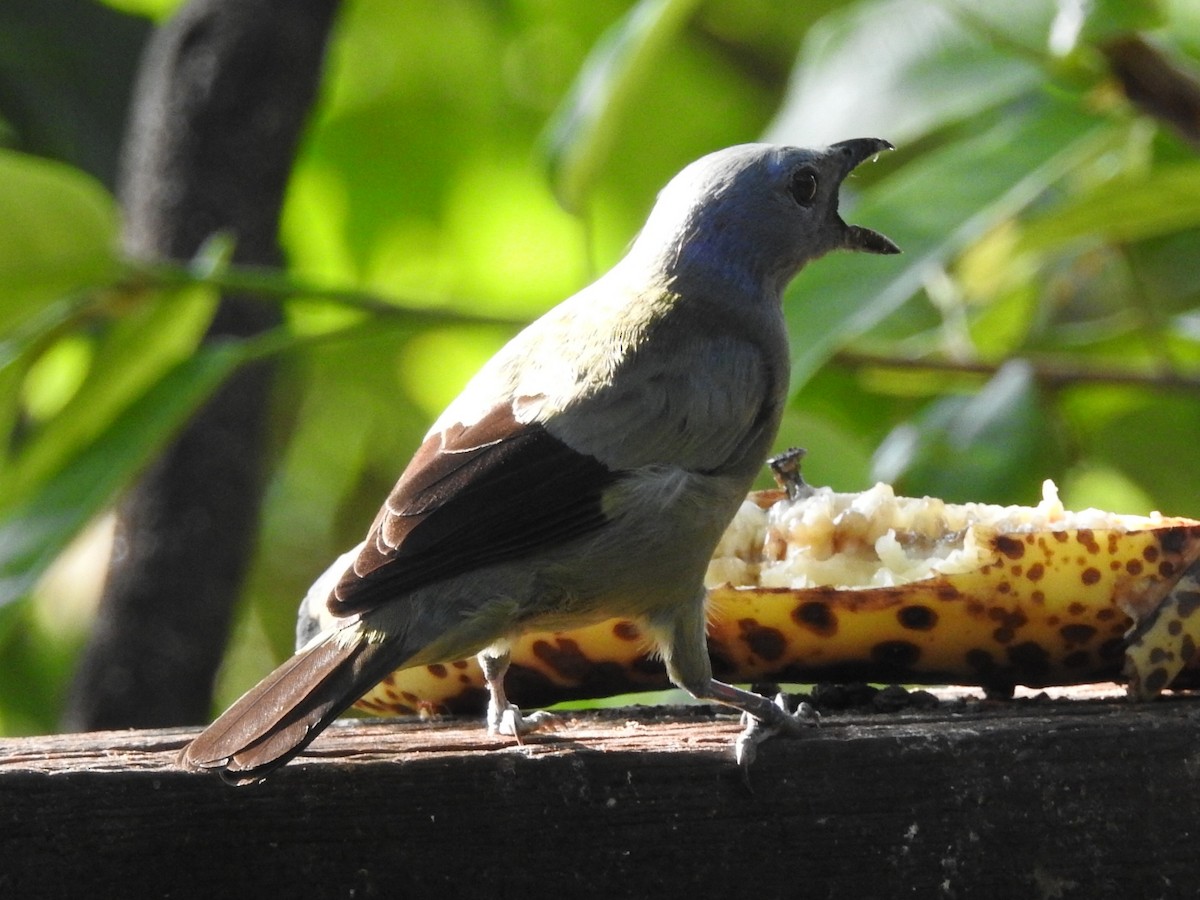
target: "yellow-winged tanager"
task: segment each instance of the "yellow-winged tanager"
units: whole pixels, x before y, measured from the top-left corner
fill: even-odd
[[[327,604],[332,623],[244,696],[185,748],[180,761],[188,768],[218,770],[229,782],[253,782],[293,757],[336,717],[394,669],[479,656],[490,691],[489,727],[518,735],[540,723],[508,704],[503,687],[510,643],[517,635],[619,617],[635,620],[660,652],[671,680],[695,696],[739,708],[768,729],[796,731],[798,719],[770,700],[714,680],[706,647],[704,575],[711,553],[767,456],[779,424],[789,382],[788,343],[780,301],[784,288],[805,264],[836,248],[895,254],[897,246],[875,231],[845,224],[838,214],[838,187],[855,166],[891,145],[879,139],[856,139],[818,151],[761,144],[736,146],[704,156],[669,181],[627,255],[603,276],[529,325],[491,359],[436,421],[371,525],[364,544],[339,559],[309,594]]]

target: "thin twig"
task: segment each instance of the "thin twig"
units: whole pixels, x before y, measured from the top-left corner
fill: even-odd
[[[1200,391],[1200,373],[1161,371],[1152,372],[1034,359],[1028,359],[1036,380],[1047,387],[1058,388],[1082,383],[1126,385],[1162,390]],[[867,353],[847,350],[837,353],[833,359],[836,364],[855,369],[872,368],[939,373],[955,373],[990,377],[997,372],[1001,364],[984,362],[951,360],[940,358],[917,358]]]
[[[527,320],[511,317],[476,314],[462,311],[457,305],[435,307],[415,300],[385,297],[379,294],[355,289],[323,287],[301,281],[278,269],[237,266],[229,266],[201,273],[186,265],[163,262],[131,262],[127,264],[126,283],[142,288],[206,287],[225,293],[236,293],[276,301],[306,300],[327,302],[379,316],[442,324],[478,324],[510,327],[526,324]]]

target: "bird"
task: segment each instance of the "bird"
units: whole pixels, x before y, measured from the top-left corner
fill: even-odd
[[[523,329],[480,369],[432,426],[383,504],[361,544],[335,561],[310,590],[306,603],[325,604],[329,623],[183,748],[179,763],[190,771],[214,771],[231,784],[254,783],[296,756],[340,714],[393,670],[478,656],[488,689],[488,730],[518,737],[548,723],[546,713],[524,714],[506,698],[504,679],[513,639],[530,630],[553,630],[621,616],[637,623],[659,654],[671,681],[697,698],[740,709],[749,725],[795,734],[800,716],[779,703],[714,679],[706,643],[706,592],[702,581],[710,555],[770,452],[787,398],[791,362],[782,302],[785,287],[806,264],[835,249],[898,254],[897,244],[875,230],[845,223],[838,211],[840,185],[857,166],[893,146],[883,139],[858,138],[815,149],[751,142],[712,152],[685,167],[662,188],[641,231],[614,267]]]

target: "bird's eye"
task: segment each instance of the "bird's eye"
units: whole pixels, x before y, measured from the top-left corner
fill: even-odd
[[[815,172],[808,168],[804,168],[797,171],[793,174],[789,183],[789,193],[798,205],[808,207],[816,197],[817,189],[817,180]]]

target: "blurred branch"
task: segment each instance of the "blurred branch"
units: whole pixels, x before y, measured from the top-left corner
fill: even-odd
[[[280,212],[295,150],[315,95],[337,0],[192,0],[152,36],[142,63],[121,165],[125,252],[139,259],[194,259],[215,232],[235,234],[232,260],[253,265],[280,265],[282,258],[277,239]],[[190,424],[149,468],[121,502],[108,577],[94,628],[72,686],[63,725],[78,730],[196,723],[209,718],[212,688],[245,570],[253,552],[262,489],[271,370],[260,363],[240,369],[196,414]],[[229,291],[223,295],[206,340],[245,339],[275,330],[281,317],[278,309]]]
[[[1148,372],[1108,367],[1071,364],[1047,360],[1027,359],[1038,384],[1058,388],[1079,384],[1104,384],[1142,387],[1157,390],[1174,390],[1200,392],[1200,373],[1193,374],[1167,371],[1159,372]],[[945,373],[987,377],[994,375],[1003,364],[928,358],[917,358],[866,353],[846,350],[835,354],[833,360],[835,364],[854,369],[875,368],[928,373],[932,374]]]
[[[399,298],[350,288],[325,287],[298,280],[280,268],[231,265],[199,273],[193,265],[164,261],[130,262],[125,281],[116,289],[135,290],[162,288],[207,287],[263,301],[288,301],[293,300],[322,301],[379,316],[433,324],[473,324],[515,326],[528,324],[525,318],[482,315],[462,311],[465,302],[435,307],[414,299]]]
[[[1189,71],[1167,58],[1164,54],[1137,35],[1123,35],[1104,44],[1101,49],[1128,99],[1148,115],[1163,122],[1196,149],[1200,151],[1200,80],[1195,72]]]

